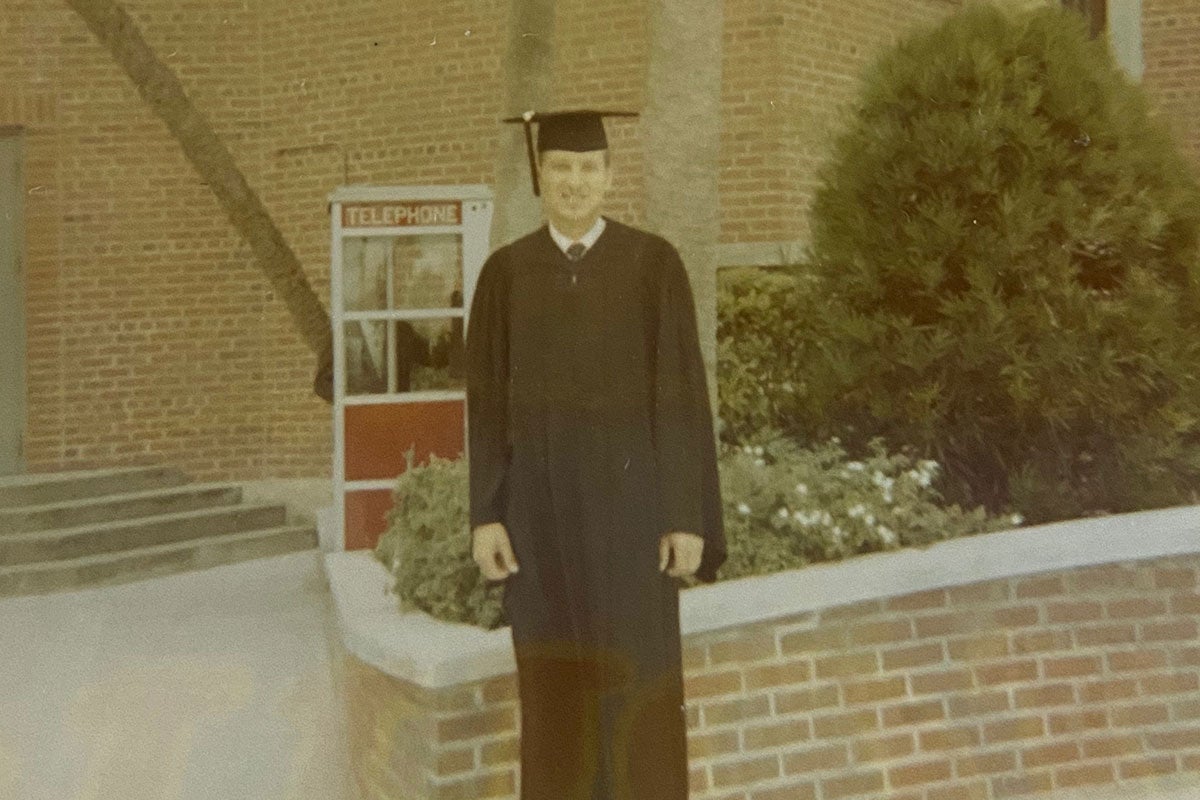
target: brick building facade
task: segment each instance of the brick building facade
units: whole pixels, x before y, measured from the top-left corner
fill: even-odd
[[[198,478],[242,480],[329,475],[331,438],[328,407],[310,392],[315,360],[209,191],[118,67],[66,4],[8,0],[0,11],[0,131],[23,128],[25,377],[24,469],[40,471],[153,462],[180,465]],[[345,184],[492,184],[503,112],[502,64],[509,3],[498,0],[415,0],[345,4],[316,0],[130,0],[124,4],[223,140],[293,247],[319,295],[327,300],[329,275],[328,192]],[[720,181],[722,262],[755,263],[787,251],[806,237],[805,210],[817,169],[861,69],[874,54],[916,25],[932,23],[959,6],[958,0],[724,0],[722,155]],[[630,0],[566,0],[557,4],[555,105],[641,108],[647,44],[644,5]],[[1200,163],[1200,12],[1190,0],[1143,0],[1140,21],[1145,85],[1193,158]],[[609,213],[637,225],[643,217],[638,127],[632,123],[617,130],[612,148],[619,178]]]

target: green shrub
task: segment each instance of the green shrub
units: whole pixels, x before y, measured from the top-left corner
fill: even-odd
[[[733,443],[743,442],[763,430],[774,429],[790,435],[796,432],[793,420],[803,417],[806,386],[805,365],[812,357],[808,351],[815,341],[812,331],[813,312],[816,303],[809,287],[812,281],[793,270],[738,268],[721,271],[718,282],[717,369],[721,439]]]
[[[1200,337],[1198,331],[1200,189],[1164,130],[1150,119],[1142,93],[1113,64],[1103,42],[1089,41],[1078,16],[1056,8],[1019,12],[972,4],[932,31],[911,37],[869,70],[853,122],[838,142],[813,205],[811,267],[829,306],[813,321],[820,346],[807,367],[821,412],[796,421],[810,438],[841,433],[854,453],[879,436],[938,460],[947,468],[946,496],[997,510],[1014,504],[1033,522],[1188,501],[1200,475]]]
[[[431,455],[428,464],[411,466],[397,478],[393,494],[394,504],[388,515],[388,525],[373,553],[392,573],[395,579],[393,589],[403,610],[422,610],[442,620],[472,624],[491,629],[504,625],[499,587],[488,587],[472,557],[470,549],[468,476],[465,459],[448,460]]]

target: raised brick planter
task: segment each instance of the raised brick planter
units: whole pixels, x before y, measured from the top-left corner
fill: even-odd
[[[1200,506],[1024,529],[688,590],[683,599],[692,796],[698,800],[835,800],[840,797],[903,800],[988,800],[1165,776],[1200,787]],[[516,798],[518,715],[508,630],[489,632],[436,622],[421,614],[400,615],[383,591],[387,575],[365,552],[326,556],[343,634],[354,768],[363,798]]]

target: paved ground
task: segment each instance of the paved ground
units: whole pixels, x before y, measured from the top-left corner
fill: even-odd
[[[318,549],[119,586],[51,595],[0,600],[0,798],[31,800],[351,800],[340,695],[336,691],[336,626]],[[1190,775],[1042,797],[1048,800],[1200,800],[1200,784]]]
[[[349,800],[343,716],[335,683],[333,611],[317,549],[113,587],[0,601],[0,798],[38,800]]]
[[[1143,779],[1115,786],[1093,787],[1061,791],[1048,795],[1028,795],[1033,800],[1200,800],[1200,782],[1192,775],[1175,775],[1165,777]]]

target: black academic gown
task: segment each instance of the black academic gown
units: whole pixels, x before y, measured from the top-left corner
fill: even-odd
[[[677,580],[659,571],[659,538],[668,531],[689,531],[706,539],[699,578],[710,582],[726,556],[712,423],[688,277],[675,249],[661,238],[608,219],[604,233],[578,264],[570,263],[543,228],[495,252],[484,265],[473,298],[467,332],[467,385],[472,527],[496,521],[505,523],[520,569],[505,581],[503,600],[516,654],[521,715],[521,800],[686,800],[688,789]]]

